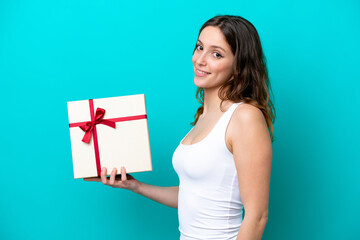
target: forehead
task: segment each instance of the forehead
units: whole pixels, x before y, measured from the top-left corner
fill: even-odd
[[[221,47],[230,49],[230,47],[226,40],[225,36],[223,34],[220,29],[220,28],[213,26],[206,26],[201,32],[198,39],[205,45],[216,45]]]

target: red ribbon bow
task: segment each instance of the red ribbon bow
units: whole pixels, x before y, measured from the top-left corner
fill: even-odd
[[[93,121],[89,121],[80,126],[79,126],[85,133],[83,138],[82,141],[86,143],[89,143],[94,129],[95,125],[99,124],[103,124],[113,128],[115,128],[115,123],[114,121],[108,120],[103,119],[105,114],[105,110],[101,108],[97,108],[95,115],[95,119]]]

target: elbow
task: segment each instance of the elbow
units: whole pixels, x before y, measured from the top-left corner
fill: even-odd
[[[264,230],[268,221],[268,210],[261,212],[258,216],[257,221],[258,219],[258,225],[260,228],[260,229]]]
[[[260,224],[264,225],[265,226],[267,224],[268,220],[268,210],[264,211],[260,216],[260,221],[259,219]]]
[[[268,210],[259,211],[255,212],[246,213],[246,209],[245,212],[245,218],[243,219],[247,219],[252,222],[258,226],[265,227],[268,221]]]
[[[268,212],[269,214],[268,208],[265,208],[261,209],[260,211],[260,209],[256,212],[255,216],[257,217],[258,221],[267,223],[268,219]]]

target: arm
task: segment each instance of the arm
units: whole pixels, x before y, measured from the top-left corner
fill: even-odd
[[[177,208],[178,206],[178,194],[179,188],[178,186],[166,187],[161,187],[140,182],[138,187],[134,192],[160,203],[173,208]]]
[[[268,209],[271,165],[272,159],[272,146],[270,137],[265,119],[261,111],[252,105],[246,104],[242,104],[235,112],[232,120],[229,126],[229,139],[233,154],[238,176],[239,187],[242,201],[245,209],[245,214],[243,222],[238,233],[237,240],[260,240],[264,231],[268,217]]]
[[[106,167],[103,167],[101,173],[101,177],[88,178],[84,178],[85,181],[94,181],[101,182],[106,185],[116,188],[122,188],[127,189],[146,197],[150,199],[165,205],[173,208],[177,208],[178,204],[178,192],[179,188],[178,186],[168,187],[161,187],[144,183],[137,180],[129,174],[126,174],[126,170],[123,166],[121,169],[121,179],[116,178],[117,169],[113,169],[111,173],[110,178],[107,178],[107,171]]]

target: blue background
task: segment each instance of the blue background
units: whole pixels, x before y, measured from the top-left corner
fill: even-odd
[[[179,238],[177,211],[131,192],[81,180],[74,180],[73,175],[66,102],[69,101],[144,93],[146,97],[153,164],[153,171],[133,174],[139,180],[162,186],[178,185],[178,178],[171,165],[171,157],[180,140],[188,132],[197,106],[191,58],[199,28],[206,20],[218,14],[233,14],[243,16],[254,24],[260,35],[268,65],[277,111],[270,194],[269,220],[263,238],[268,240],[339,239],[347,240],[360,239],[359,220],[360,204],[359,104],[360,2],[355,0],[331,1],[190,1],[148,1],[78,0],[48,1],[42,0],[0,2],[0,81],[1,125],[0,154],[1,158],[0,179],[0,239],[33,239],[143,239],[166,240]]]

